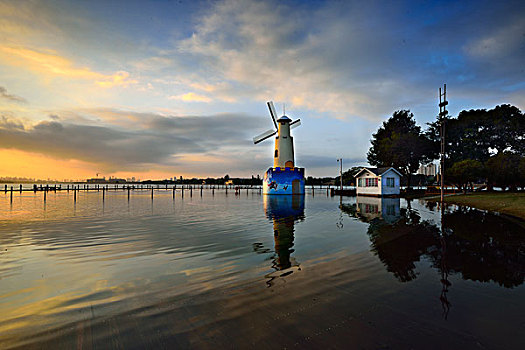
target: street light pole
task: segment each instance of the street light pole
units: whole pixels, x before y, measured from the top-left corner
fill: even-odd
[[[342,174],[343,160],[344,159],[340,158],[336,160],[340,163],[340,188],[341,194],[342,196],[343,188],[343,179]]]

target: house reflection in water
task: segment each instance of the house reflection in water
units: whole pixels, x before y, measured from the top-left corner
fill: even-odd
[[[465,280],[487,283],[494,283],[507,288],[513,288],[522,285],[525,279],[525,243],[522,238],[525,234],[525,229],[519,221],[507,219],[499,215],[466,207],[449,207],[443,210],[441,221],[424,220],[418,211],[412,208],[408,200],[405,208],[399,208],[399,199],[363,198],[357,197],[356,204],[340,204],[341,211],[368,224],[367,232],[371,245],[370,249],[393,275],[401,282],[409,282],[417,278],[419,274],[417,264],[423,259],[430,262],[432,268],[441,275],[440,297],[446,319],[450,306],[446,294],[451,285],[448,275],[458,274]],[[426,208],[434,212],[434,206],[430,203]]]
[[[400,217],[400,198],[383,198],[379,197],[357,196],[356,199],[356,205],[357,215],[364,221],[368,222],[376,218],[384,220],[387,223],[395,223]]]
[[[304,196],[298,195],[278,195],[274,196],[264,196],[264,208],[266,216],[273,221],[274,244],[275,250],[272,259],[272,267],[275,271],[265,276],[270,279],[266,282],[270,287],[276,278],[287,276],[295,271],[300,270],[300,265],[291,255],[294,251],[293,247],[294,243],[294,229],[295,222],[304,220]],[[255,251],[260,250],[261,246],[257,247],[254,245]]]
[[[521,238],[525,233],[525,229],[520,222],[506,219],[499,215],[465,207],[450,207],[444,211],[442,221],[424,220],[418,211],[411,208],[407,202],[407,208],[400,208],[396,199],[395,211],[400,213],[395,216],[388,215],[388,205],[379,198],[367,198],[383,204],[377,208],[370,203],[364,202],[358,197],[355,204],[342,204],[340,207],[343,212],[368,224],[367,233],[371,243],[371,250],[400,282],[408,282],[418,277],[416,264],[424,257],[440,272],[446,266],[447,273],[460,273],[463,279],[481,282],[494,282],[509,289],[523,284],[525,276],[525,244]]]

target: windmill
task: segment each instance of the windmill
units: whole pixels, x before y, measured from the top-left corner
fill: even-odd
[[[263,192],[266,194],[304,194],[304,168],[295,168],[293,141],[289,131],[301,125],[300,119],[293,121],[285,115],[276,120],[276,114],[273,102],[267,102],[267,103],[275,129],[271,129],[253,138],[254,144],[257,144],[277,134],[275,139],[274,162],[273,168],[269,168],[265,175],[263,183]]]

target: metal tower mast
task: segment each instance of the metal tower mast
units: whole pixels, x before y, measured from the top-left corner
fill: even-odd
[[[446,109],[448,102],[446,99],[446,84],[444,84],[443,93],[441,88],[439,88],[439,106],[440,110],[439,114],[440,130],[441,145],[440,154],[440,162],[441,174],[440,178],[441,182],[441,201],[443,204],[444,198],[444,173],[445,151],[445,123],[448,112]]]

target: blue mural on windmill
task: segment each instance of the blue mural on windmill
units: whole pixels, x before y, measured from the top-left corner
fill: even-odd
[[[263,182],[263,194],[280,194],[287,195],[296,194],[301,195],[305,193],[304,168],[285,168],[283,169],[278,167],[276,168],[269,168],[265,174]]]

